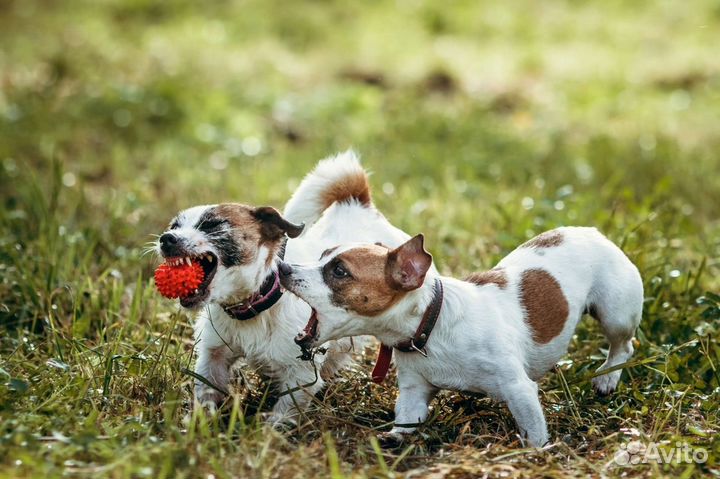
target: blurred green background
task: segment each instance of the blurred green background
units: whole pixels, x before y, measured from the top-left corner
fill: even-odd
[[[548,402],[556,391],[560,400],[549,420],[553,436],[580,434],[591,446],[557,454],[589,471],[622,441],[601,438],[626,426],[653,440],[679,437],[710,441],[718,424],[717,330],[720,241],[720,60],[720,5],[715,1],[387,1],[78,1],[0,0],[0,325],[0,416],[8,477],[91,473],[116,476],[242,475],[244,456],[258,459],[251,472],[385,473],[367,438],[351,428],[352,446],[329,447],[334,428],[310,443],[317,457],[276,433],[268,436],[289,469],[263,469],[262,440],[209,429],[203,434],[213,453],[200,452],[180,421],[187,412],[190,379],[178,370],[192,361],[189,318],[172,303],[156,298],[149,278],[156,262],[141,252],[178,209],[201,203],[230,201],[281,206],[318,159],[353,146],[371,171],[375,202],[391,221],[410,233],[423,232],[442,272],[459,276],[491,265],[527,238],[557,225],[595,225],[620,244],[642,270],[647,297],[639,357],[659,355],[658,363],[634,368],[628,390],[610,406],[597,407],[587,382],[564,389],[555,375],[542,384]],[[580,375],[597,366],[604,345],[593,324],[582,327],[565,370]],[[341,391],[353,397],[353,387],[367,387],[366,368],[360,366]],[[425,467],[439,459],[430,445],[424,460],[393,463],[393,468]],[[692,400],[694,414],[666,396],[668,383]],[[458,443],[458,427],[444,424],[437,443]],[[606,411],[575,417],[573,396],[582,409]],[[346,403],[325,401],[347,416]],[[381,417],[391,417],[392,401],[388,399]],[[693,340],[680,354],[666,351]],[[336,470],[326,456],[341,455]],[[511,432],[512,420],[496,411]],[[677,413],[676,425],[660,419]]]

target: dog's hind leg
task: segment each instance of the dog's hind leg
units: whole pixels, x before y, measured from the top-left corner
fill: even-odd
[[[610,344],[606,361],[598,368],[598,372],[612,368],[627,361],[632,357],[634,351],[632,340],[641,318],[642,312],[642,286],[639,275],[628,284],[606,289],[602,293],[598,294],[599,298],[588,307],[589,313],[598,320],[602,329]],[[616,388],[620,379],[622,371],[616,370],[592,379],[593,387],[598,394],[605,395],[612,393]]]

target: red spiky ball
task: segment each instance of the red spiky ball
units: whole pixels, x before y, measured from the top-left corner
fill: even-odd
[[[192,261],[190,265],[183,262],[177,266],[164,263],[157,268],[154,275],[157,289],[164,296],[172,299],[186,297],[193,293],[203,281],[205,274],[200,262]]]

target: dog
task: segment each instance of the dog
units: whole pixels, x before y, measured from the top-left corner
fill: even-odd
[[[281,396],[266,419],[273,424],[295,423],[298,416],[327,380],[351,361],[352,344],[350,338],[328,342],[326,354],[315,357],[319,374],[310,362],[299,361],[292,337],[308,320],[312,310],[305,302],[292,294],[284,294],[278,280],[277,266],[283,253],[288,261],[306,261],[315,258],[329,246],[353,240],[378,241],[398,246],[410,236],[392,225],[372,204],[368,176],[352,150],[319,162],[314,170],[305,177],[284,208],[284,215],[271,207],[255,207],[236,203],[196,206],[180,212],[157,241],[157,252],[168,263],[175,264],[179,261],[199,261],[204,270],[204,279],[195,292],[179,301],[183,307],[198,312],[194,326],[196,361],[195,403],[214,411],[228,394],[231,366],[240,358],[269,377]]]
[[[507,403],[524,440],[536,448],[548,443],[548,433],[536,382],[565,354],[578,322],[586,312],[597,319],[610,344],[607,359],[598,371],[612,368],[630,359],[633,353],[632,339],[642,315],[643,287],[639,271],[620,249],[593,227],[563,227],[543,233],[514,250],[489,271],[476,273],[463,280],[438,275],[431,270],[433,258],[424,248],[424,235],[418,235],[398,247],[375,244],[348,244],[325,251],[319,261],[302,264],[280,264],[281,284],[313,306],[314,313],[304,333],[295,339],[305,350],[325,342],[356,335],[373,335],[383,344],[372,379],[379,383],[389,368],[390,356],[395,349],[399,389],[393,429],[379,437],[387,443],[398,443],[427,419],[429,402],[440,389],[481,392]],[[610,394],[617,386],[622,371],[616,370],[593,378],[593,386],[599,394]]]

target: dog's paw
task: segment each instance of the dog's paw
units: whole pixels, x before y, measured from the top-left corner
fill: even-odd
[[[602,396],[606,396],[612,393],[616,390],[622,372],[618,370],[604,375],[598,376],[592,379],[593,388],[598,395]]]
[[[271,427],[275,430],[281,432],[287,432],[297,427],[297,422],[295,418],[285,415],[274,413],[262,413],[263,422]]]
[[[406,438],[406,435],[398,432],[388,431],[390,432],[385,432],[379,433],[376,437],[381,447],[389,449],[393,448],[397,448],[401,446],[404,442]]]
[[[195,399],[194,403],[196,408],[199,407],[203,409],[210,414],[214,414],[218,409],[225,399],[225,395],[215,390],[207,388],[209,389],[196,390]]]

